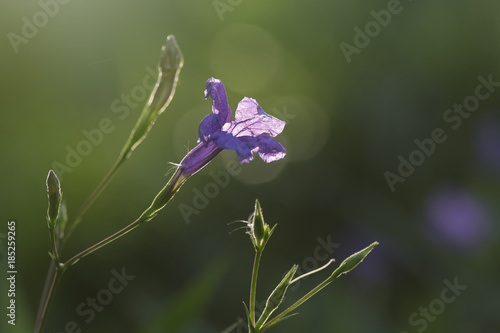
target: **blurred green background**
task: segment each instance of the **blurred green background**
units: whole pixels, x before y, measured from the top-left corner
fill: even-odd
[[[324,253],[316,250],[324,241],[336,244],[330,255],[338,261],[376,240],[381,243],[356,270],[338,280],[299,309],[300,315],[273,328],[271,332],[500,332],[499,236],[500,152],[500,88],[494,84],[484,100],[473,99],[481,77],[500,82],[499,2],[490,0],[394,1],[148,1],[62,1],[0,0],[1,95],[0,232],[6,233],[8,220],[17,221],[17,326],[6,325],[5,252],[2,252],[2,332],[27,332],[31,331],[48,264],[45,177],[55,162],[66,164],[68,149],[75,149],[104,118],[110,118],[114,127],[80,161],[60,178],[71,217],[111,166],[146,101],[144,82],[154,81],[149,70],[155,68],[165,36],[174,33],[186,59],[177,92],[169,108],[89,212],[65,249],[65,259],[136,219],[167,181],[172,162],[178,162],[196,143],[199,122],[211,111],[211,102],[202,100],[206,80],[213,76],[224,81],[232,111],[244,96],[255,98],[265,111],[288,122],[284,132],[278,138],[288,151],[285,159],[268,165],[256,158],[194,214],[185,219],[179,208],[181,203],[194,207],[195,194],[214,183],[210,173],[224,171],[235,153],[226,151],[185,184],[177,196],[155,220],[87,258],[67,272],[57,293],[48,326],[50,332],[64,332],[66,323],[74,320],[84,332],[220,332],[245,314],[241,301],[248,301],[253,249],[243,230],[227,235],[239,225],[226,223],[248,217],[258,196],[268,223],[279,225],[263,256],[257,300],[264,300],[292,264],[298,263],[304,271],[325,263]],[[135,278],[88,322],[75,309],[107,287],[114,271],[123,271]],[[420,165],[394,185],[393,192],[384,175],[387,171],[397,174],[401,158],[409,159]],[[287,303],[299,298],[328,274],[309,278],[287,296]],[[450,297],[445,280],[467,286],[449,303],[443,302],[442,295]],[[441,128],[448,139],[431,149],[428,139],[434,129]],[[451,114],[447,110],[465,101],[476,111]],[[346,58],[340,43],[356,46],[363,46]],[[356,27],[364,31],[367,23],[371,37],[355,39]],[[419,152],[415,140],[426,142],[430,157]],[[40,25],[30,31],[26,21]],[[387,6],[395,12],[388,18]]]

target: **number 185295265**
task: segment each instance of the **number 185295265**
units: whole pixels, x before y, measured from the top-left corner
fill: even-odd
[[[7,225],[8,225],[7,242],[7,253],[8,269],[12,271],[16,269],[16,245],[15,230],[16,228],[15,221],[9,221]]]

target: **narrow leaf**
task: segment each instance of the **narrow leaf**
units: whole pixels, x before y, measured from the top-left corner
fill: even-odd
[[[261,316],[255,326],[259,328],[264,325],[272,313],[276,310],[283,300],[285,296],[287,289],[291,283],[292,280],[298,268],[298,265],[294,265],[274,290],[271,294],[268,299],[264,310]]]

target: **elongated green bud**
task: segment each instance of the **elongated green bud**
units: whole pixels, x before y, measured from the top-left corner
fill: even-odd
[[[257,328],[260,328],[267,321],[270,316],[278,307],[282,302],[285,296],[287,289],[291,283],[292,280],[299,266],[298,265],[294,265],[274,290],[269,297],[266,303],[266,306],[263,312],[256,325]]]
[[[122,151],[121,155],[124,159],[128,158],[133,150],[144,140],[160,114],[165,110],[171,101],[175,93],[179,75],[184,62],[182,54],[173,35],[168,35],[166,42],[162,47],[158,67],[159,73],[157,81],[148,101],[139,118],[127,142]]]
[[[256,200],[254,210],[249,219],[248,224],[249,229],[248,233],[250,237],[256,251],[262,251],[264,248],[273,232],[276,225],[271,229],[268,224],[265,223],[261,207],[257,198]]]
[[[256,198],[255,206],[252,223],[253,225],[253,231],[255,238],[258,242],[260,244],[264,241],[266,234],[266,226],[259,201]],[[267,229],[269,229],[269,226],[267,226]]]
[[[179,74],[184,62],[183,56],[174,36],[170,35],[166,38],[166,42],[162,47],[158,65],[159,75],[157,82],[148,102],[148,106],[157,113],[157,115],[161,114],[167,107],[174,95]]]
[[[46,181],[48,200],[47,219],[49,230],[53,228],[58,217],[62,199],[62,193],[59,180],[55,173],[51,170],[50,170],[47,177]]]
[[[341,275],[347,273],[353,269],[364,260],[367,255],[380,243],[375,242],[370,245],[364,249],[360,251],[355,253],[344,260],[340,265],[332,274],[328,280],[332,281]]]

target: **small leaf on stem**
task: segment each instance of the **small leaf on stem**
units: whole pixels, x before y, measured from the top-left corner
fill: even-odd
[[[283,300],[285,296],[287,289],[291,283],[292,280],[299,266],[298,265],[294,265],[274,290],[271,294],[268,299],[264,310],[256,325],[256,328],[259,329],[264,325],[272,313],[276,310]]]

